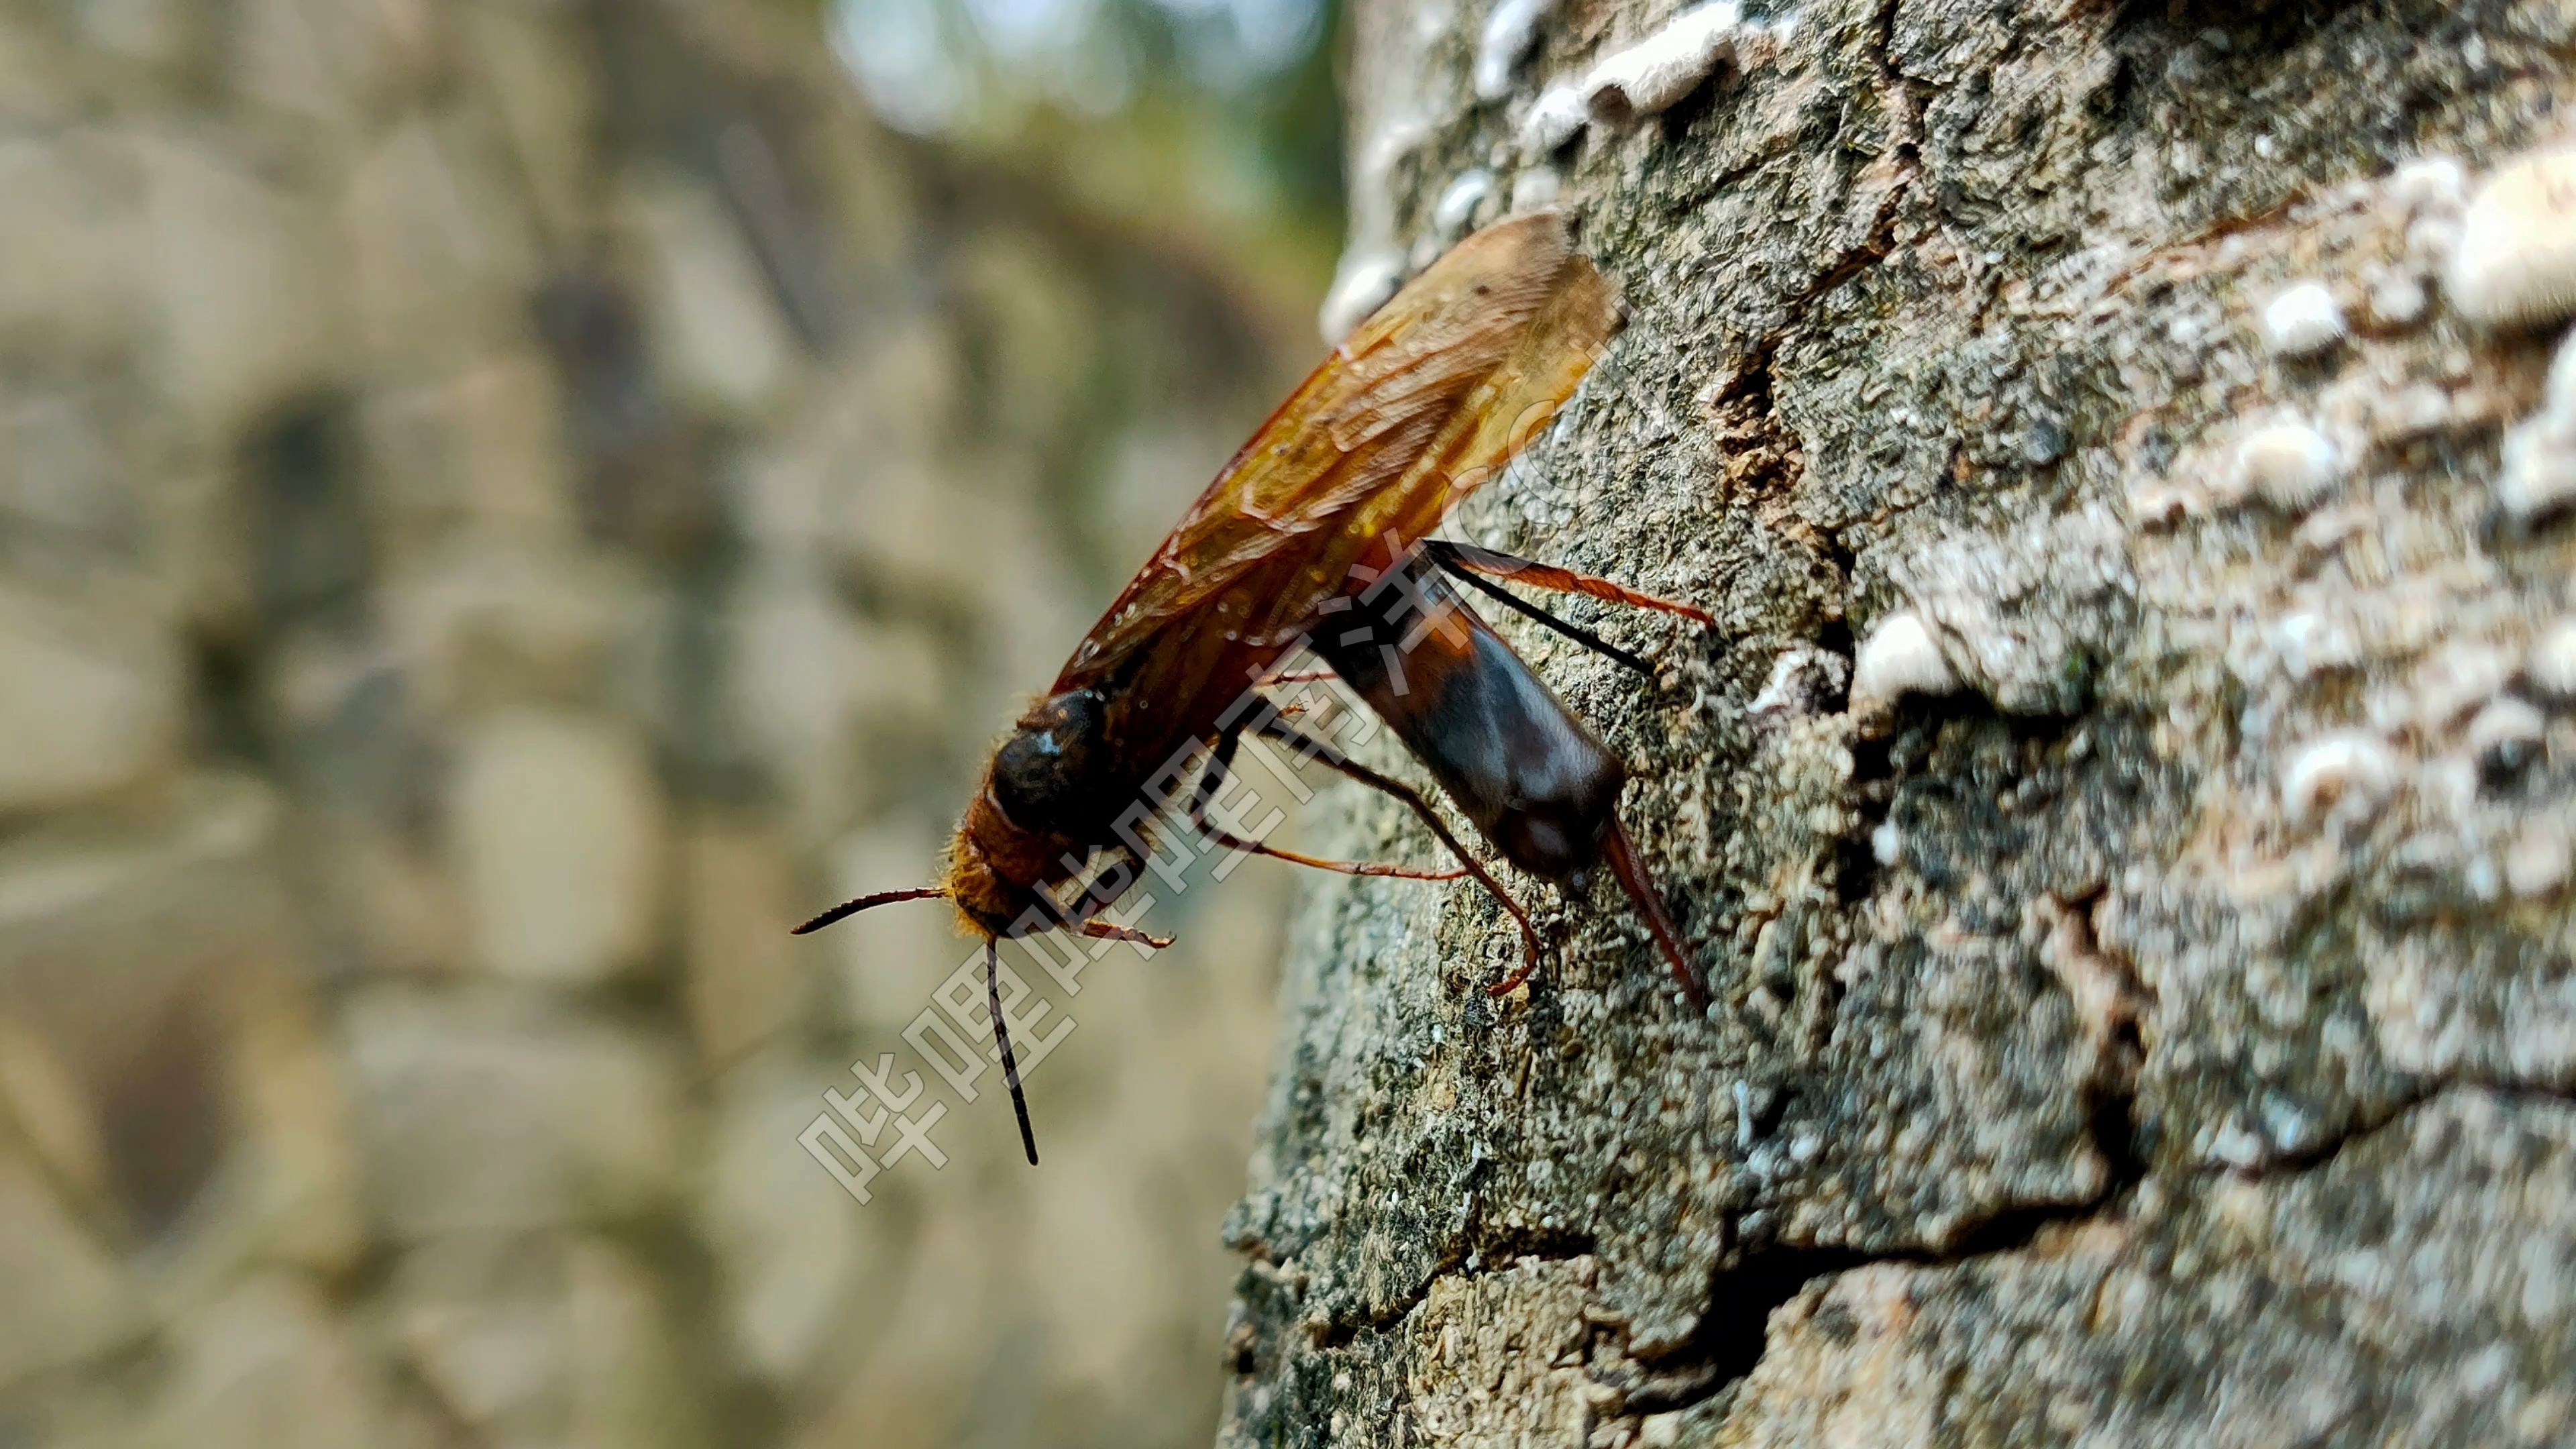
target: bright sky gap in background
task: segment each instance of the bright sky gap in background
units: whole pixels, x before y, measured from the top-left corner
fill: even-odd
[[[1325,24],[1324,0],[835,0],[833,35],[838,52],[878,114],[889,124],[918,134],[939,135],[967,126],[997,104],[1033,101],[1095,116],[1117,112],[1157,79],[1155,66],[1176,65],[1185,83],[1221,93],[1255,87],[1296,66],[1313,51]]]

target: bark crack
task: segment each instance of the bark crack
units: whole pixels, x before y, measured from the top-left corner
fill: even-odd
[[[1365,1332],[1385,1332],[1399,1325],[1428,1299],[1433,1288],[1444,1279],[1472,1279],[1525,1262],[1566,1261],[1593,1253],[1597,1245],[1593,1234],[1577,1229],[1552,1229],[1519,1225],[1500,1227],[1479,1234],[1480,1218],[1472,1215],[1467,1225],[1451,1237],[1439,1261],[1404,1296],[1376,1310],[1322,1321],[1315,1341],[1320,1349],[1346,1348]]]
[[[2501,1080],[2475,1075],[2454,1074],[2422,1079],[2412,1089],[2377,1111],[2362,1114],[2355,1122],[2318,1144],[2294,1151],[2283,1149],[2252,1168],[2206,1167],[2198,1175],[2206,1177],[2229,1174],[2256,1181],[2301,1174],[2333,1165],[2347,1149],[2396,1125],[2416,1111],[2454,1092],[2481,1092],[2520,1103],[2542,1103],[2563,1107],[2576,1107],[2576,1088],[2553,1084]]]
[[[1659,1371],[1624,1386],[1626,1413],[1660,1413],[1701,1403],[1733,1389],[1755,1371],[1769,1347],[1768,1315],[1827,1277],[1886,1262],[1941,1270],[2027,1250],[2051,1227],[2077,1228],[2113,1211],[2146,1180],[2143,1172],[2132,1178],[2115,1177],[2102,1193],[2081,1204],[2010,1209],[1983,1220],[1946,1250],[1911,1249],[1871,1252],[1835,1248],[1780,1245],[1752,1255],[1713,1276],[1710,1307],[1690,1340],[1673,1354],[1655,1361]],[[2478,1091],[2576,1108],[2576,1091],[2455,1077],[2428,1083],[2375,1119],[2355,1126],[2311,1150],[2238,1175],[2257,1180],[2302,1174],[2332,1165],[2346,1149],[2400,1123],[2405,1117],[2455,1091]],[[2185,1181],[2208,1181],[2231,1170],[2212,1168],[2173,1173]],[[1717,1302],[1722,1293],[1732,1294],[1723,1311]]]

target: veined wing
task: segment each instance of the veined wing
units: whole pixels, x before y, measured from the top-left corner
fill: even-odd
[[[1096,686],[1145,666],[1140,656],[1175,631],[1236,634],[1301,624],[1346,583],[1347,572],[1389,529],[1427,532],[1459,497],[1487,479],[1552,418],[1621,324],[1617,299],[1589,261],[1574,252],[1561,215],[1541,213],[1496,224],[1469,237],[1397,294],[1313,372],[1220,473],[1087,636],[1055,684],[1056,692]],[[1167,651],[1174,666],[1206,649]]]

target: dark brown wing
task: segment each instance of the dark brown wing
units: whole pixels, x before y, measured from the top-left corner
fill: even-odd
[[[1291,395],[1210,485],[1083,641],[1054,686],[1055,692],[1120,684],[1155,698],[1197,696],[1218,659],[1267,634],[1303,627],[1392,530],[1409,544],[1498,469],[1553,417],[1620,325],[1617,299],[1592,265],[1574,251],[1562,216],[1542,213],[1495,224],[1464,240],[1364,323]]]

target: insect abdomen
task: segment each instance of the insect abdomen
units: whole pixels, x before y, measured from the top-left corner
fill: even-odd
[[[1580,891],[1599,853],[1626,775],[1620,760],[1438,576],[1423,568],[1415,574],[1416,589],[1383,589],[1375,606],[1332,617],[1317,632],[1316,651],[1398,735],[1497,850],[1520,868]],[[1423,629],[1415,600],[1442,614],[1442,622]]]

